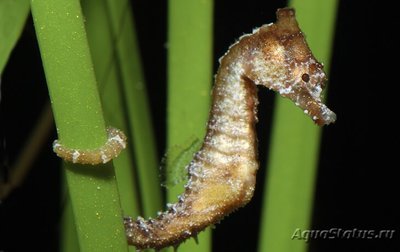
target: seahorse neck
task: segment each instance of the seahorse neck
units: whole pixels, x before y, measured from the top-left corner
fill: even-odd
[[[208,129],[208,137],[216,132],[239,137],[248,137],[253,134],[253,128],[257,118],[256,112],[258,103],[257,90],[255,83],[246,76],[246,72],[247,64],[243,53],[239,45],[235,45],[221,60],[221,64],[216,77],[213,92],[212,104]],[[243,57],[237,57],[239,53]]]
[[[258,102],[256,85],[249,79],[245,76],[245,63],[240,60],[227,61],[231,56],[232,51],[222,59],[220,67],[216,76],[215,84],[213,90],[212,106],[208,123],[207,132],[203,147],[203,151],[214,152],[224,153],[224,156],[239,156],[244,157],[251,162],[256,159],[257,153],[256,138],[254,128],[257,120],[256,111]],[[233,158],[223,158],[215,163],[227,163],[226,160],[231,160],[228,163],[235,163],[237,159]],[[232,53],[237,53],[236,49]]]

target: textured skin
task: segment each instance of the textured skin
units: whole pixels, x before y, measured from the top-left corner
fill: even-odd
[[[320,95],[325,77],[321,64],[316,61],[307,45],[295,19],[294,10],[286,8],[277,10],[277,24],[265,25],[248,35],[241,37],[220,60],[220,65],[213,90],[213,101],[207,128],[207,133],[201,149],[195,155],[188,167],[189,179],[184,192],[177,203],[168,205],[167,211],[159,214],[155,219],[145,220],[140,217],[136,220],[125,218],[125,224],[128,242],[140,249],[150,248],[159,249],[168,246],[177,246],[184,240],[197,234],[208,226],[217,222],[230,213],[249,202],[253,195],[258,167],[257,152],[257,143],[254,126],[257,121],[256,112],[258,102],[256,85],[263,85],[290,99],[305,111],[318,125],[329,124],[335,120],[335,115],[321,102]]]
[[[126,141],[127,139],[125,135],[122,131],[108,126],[107,131],[108,139],[106,143],[98,149],[88,150],[80,150],[68,148],[63,145],[57,140],[54,141],[53,146],[53,151],[61,158],[65,161],[74,163],[95,165],[109,162],[111,160],[119,155],[122,150],[126,148]]]

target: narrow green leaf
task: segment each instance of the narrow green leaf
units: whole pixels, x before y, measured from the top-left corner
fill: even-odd
[[[294,105],[290,101],[277,97],[276,108],[273,120],[272,136],[268,167],[267,181],[264,191],[264,197],[262,215],[259,250],[260,252],[267,251],[295,252],[306,251],[307,245],[304,240],[291,239],[297,228],[303,229],[310,229],[310,219],[312,211],[315,180],[319,150],[320,129]],[[327,66],[330,60],[331,49],[337,1],[333,0],[324,1],[312,0],[305,1],[292,1],[291,6],[295,8],[298,21],[301,28],[307,36],[307,40],[315,56]]]
[[[210,103],[210,89],[212,82],[212,35],[213,13],[213,0],[196,0],[192,1],[180,0],[170,0],[168,14],[168,81],[167,132],[167,144],[168,148],[175,146],[184,146],[187,141],[194,138],[203,139],[205,132],[205,127],[208,115]],[[178,251],[211,251],[211,233],[207,231],[199,234],[199,245],[196,245],[194,241],[188,241],[181,245]],[[183,192],[183,185],[182,183],[168,190],[168,202],[175,202],[179,194]],[[176,156],[169,156],[168,158],[172,160],[176,159]]]
[[[121,90],[121,78],[118,77],[120,70],[118,66],[122,64],[115,55],[116,51],[116,41],[121,37],[115,37],[116,32],[112,30],[112,26],[110,23],[110,15],[107,0],[88,0],[81,3],[86,20],[85,25],[97,80],[101,97],[105,119],[107,124],[121,129],[125,132],[129,131],[126,120],[128,120],[123,101],[123,90]],[[131,152],[132,146],[128,142],[127,151],[122,152],[120,156],[114,160],[114,165],[119,188],[122,208],[125,215],[135,216],[139,215],[140,204],[138,194],[135,189],[135,175],[133,171],[134,167]]]
[[[76,149],[93,149],[101,146],[106,142],[105,126],[96,82],[92,64],[79,0],[55,0],[51,1],[43,0],[31,0],[31,8],[45,72],[60,142],[68,147]],[[81,251],[124,251],[128,250],[122,219],[122,213],[119,201],[119,196],[112,163],[104,165],[88,166],[66,163],[65,168],[68,187]]]
[[[121,99],[127,115],[126,121],[128,128],[128,134],[131,138],[130,142],[132,147],[137,171],[142,202],[141,203],[144,217],[155,216],[157,212],[161,209],[161,190],[158,172],[159,161],[157,157],[155,141],[145,83],[141,66],[140,57],[131,8],[128,0],[108,0],[107,3],[110,23],[113,34],[115,52],[121,84]]]
[[[8,60],[10,54],[18,40],[22,31],[29,13],[30,4],[28,0],[0,0],[0,36],[1,40],[0,45],[0,76]]]

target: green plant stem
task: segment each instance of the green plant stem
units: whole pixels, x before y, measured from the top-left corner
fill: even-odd
[[[114,162],[116,169],[116,175],[120,192],[121,203],[124,214],[135,218],[140,215],[153,216],[161,209],[161,196],[160,183],[158,179],[158,173],[155,146],[147,101],[139,55],[132,15],[129,4],[126,0],[116,0],[112,1],[104,0],[88,0],[83,3],[83,8],[86,18],[86,26],[96,74],[99,84],[99,88],[106,120],[111,124],[123,129],[129,135],[127,151],[119,156]],[[136,181],[139,182],[141,197],[138,196]],[[144,202],[139,202],[140,198]],[[130,250],[135,250],[132,246]],[[138,175],[139,179],[134,178]]]
[[[196,0],[192,1],[180,0],[170,0],[168,14],[168,81],[167,130],[167,145],[168,149],[177,146],[183,146],[192,138],[203,139],[205,132],[205,127],[208,115],[210,103],[210,87],[212,83],[212,35],[213,13],[213,0]],[[211,232],[207,231],[200,234],[199,239],[199,246],[192,241],[185,242],[179,249],[181,251],[209,251],[211,248]],[[174,202],[177,200],[177,195],[183,192],[183,184],[180,184],[168,190],[168,202]],[[177,157],[166,157],[173,160]],[[174,172],[168,172],[168,174],[174,174]]]
[[[80,149],[91,149],[101,147],[106,142],[105,126],[88,46],[80,4],[79,0],[71,0],[67,1],[59,0],[31,0],[31,5],[35,28],[40,48],[59,138],[60,142],[69,148]],[[119,201],[119,197],[112,163],[104,165],[88,166],[67,163],[65,171],[81,251],[127,251],[127,246]]]
[[[268,166],[267,182],[264,191],[264,196],[260,237],[259,251],[281,251],[294,252],[305,251],[307,244],[302,240],[290,240],[296,229],[309,229],[313,203],[313,199],[319,151],[320,134],[321,130],[294,105],[290,101],[277,97],[275,112],[273,120],[272,138]],[[292,1],[291,6],[296,9],[296,16],[301,28],[307,36],[307,40],[316,58],[325,63],[325,70],[328,71],[327,64],[330,60],[331,48],[336,12],[337,1],[333,0],[326,1],[308,0],[306,1]]]
[[[81,3],[86,20],[85,24],[96,76],[98,80],[99,91],[102,98],[102,102],[105,119],[107,123],[128,132],[125,109],[123,102],[121,86],[121,78],[118,77],[119,71],[118,66],[122,64],[121,62],[115,63],[119,60],[115,55],[116,39],[110,23],[109,9],[106,0],[88,0]],[[136,187],[135,173],[133,171],[134,166],[131,148],[132,146],[128,141],[127,150],[114,160],[114,166],[116,169],[116,176],[120,193],[121,203],[124,215],[136,216],[140,214],[140,205],[138,193],[135,189]]]
[[[129,1],[125,0],[107,0],[107,4],[110,18],[110,23],[114,40],[119,73],[121,84],[121,97],[128,116],[126,119],[128,127],[128,134],[131,138],[132,151],[136,165],[139,185],[141,194],[141,204],[144,217],[155,216],[161,207],[161,191],[158,170],[158,161],[150,110],[147,95],[145,83],[141,66],[138,44],[135,33],[135,29]]]

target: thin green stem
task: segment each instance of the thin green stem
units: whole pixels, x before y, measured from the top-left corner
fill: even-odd
[[[138,44],[135,33],[135,29],[129,1],[125,0],[108,0],[107,4],[109,12],[111,29],[113,34],[116,60],[120,82],[121,99],[126,112],[126,121],[128,129],[127,133],[131,138],[130,142],[137,170],[138,179],[141,195],[143,213],[144,217],[155,216],[161,207],[161,191],[158,173],[158,161],[150,110],[147,95],[145,83],[141,66]]]
[[[167,132],[167,143],[168,149],[178,146],[187,147],[185,143],[192,139],[203,139],[205,132],[205,127],[208,115],[210,102],[210,89],[212,82],[212,44],[213,0],[196,0],[192,1],[180,0],[170,0],[168,14],[168,81]],[[181,251],[209,251],[211,248],[211,233],[207,231],[200,234],[199,239],[199,246],[192,241],[185,242],[179,249]],[[168,202],[174,202],[177,200],[177,196],[183,191],[183,184],[179,184],[168,191]],[[168,156],[168,159],[174,160],[176,156]],[[174,172],[168,172],[168,174],[174,174]],[[167,167],[168,170],[174,167]]]
[[[94,65],[96,76],[98,80],[99,91],[102,98],[102,102],[105,119],[107,123],[128,132],[125,109],[123,102],[121,86],[122,85],[118,67],[121,63],[115,55],[116,51],[116,43],[117,39],[110,23],[110,15],[107,0],[89,0],[83,2],[82,5],[86,20],[85,24],[88,35],[88,39]],[[136,216],[140,214],[140,205],[138,193],[135,189],[136,185],[133,160],[131,153],[132,146],[129,141],[127,148],[118,158],[114,160],[114,166],[116,169],[116,175],[120,192],[121,204],[124,214],[127,215]]]
[[[45,72],[60,142],[69,148],[80,149],[93,149],[101,146],[106,142],[105,126],[102,111],[85,31],[84,23],[79,0],[66,1],[62,0],[31,0],[31,8]],[[119,196],[112,163],[104,165],[88,166],[67,163],[65,171],[81,251],[128,251],[122,219],[122,213],[119,201]]]
[[[290,239],[297,229],[309,229],[312,209],[320,139],[320,129],[307,117],[289,101],[278,97],[276,103],[276,108],[273,120],[272,138],[268,166],[267,182],[264,191],[264,196],[260,237],[259,251],[284,251],[297,252],[306,250],[307,245],[304,240]],[[333,0],[326,1],[309,0],[305,1],[292,1],[291,6],[296,9],[296,16],[301,28],[307,36],[307,40],[315,56],[327,66],[330,60],[331,48],[336,12],[337,1]]]

